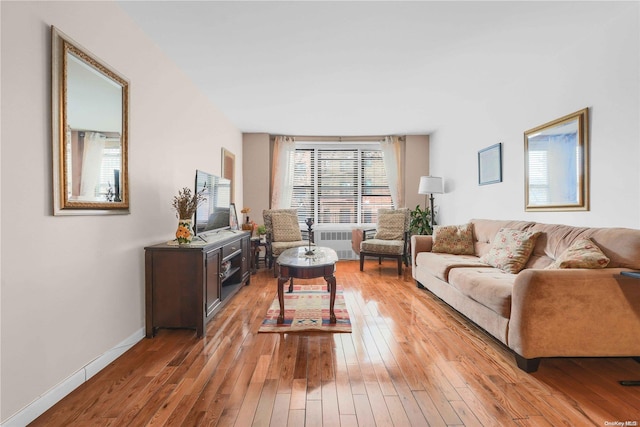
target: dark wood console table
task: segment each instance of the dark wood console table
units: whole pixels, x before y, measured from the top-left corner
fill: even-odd
[[[250,234],[246,232],[225,230],[205,237],[208,241],[194,240],[189,246],[179,246],[171,242],[145,247],[145,310],[146,338],[154,337],[156,328],[194,328],[198,337],[203,336],[208,322],[239,289],[250,282],[250,263],[251,257]]]

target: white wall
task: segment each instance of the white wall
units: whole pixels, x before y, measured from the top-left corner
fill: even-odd
[[[640,228],[640,85],[640,67],[639,2],[578,2],[559,10],[561,14],[549,17],[548,23],[541,18],[519,23],[522,28],[500,44],[503,49],[490,58],[474,58],[471,49],[458,56],[459,65],[472,64],[482,75],[482,61],[503,61],[504,68],[517,70],[514,74],[504,76],[503,91],[460,101],[455,110],[430,138],[432,174],[445,177],[446,194],[436,196],[441,224],[463,223],[473,218],[524,219],[550,223],[560,223],[585,226],[618,226]],[[591,209],[587,212],[548,212],[532,213],[524,211],[524,131],[578,110],[590,107],[591,192]],[[504,165],[502,183],[483,186],[477,184],[477,151],[499,142],[503,143]]]
[[[114,2],[6,2],[1,3],[2,74],[1,241],[1,420],[5,420],[105,352],[142,329],[144,325],[144,246],[172,239],[177,221],[171,207],[171,200],[181,187],[193,187],[196,168],[220,175],[222,146],[236,154],[236,205],[242,207],[242,135],[141,32]],[[131,214],[114,216],[55,217],[51,216],[50,25],[54,25],[131,80],[129,161]]]

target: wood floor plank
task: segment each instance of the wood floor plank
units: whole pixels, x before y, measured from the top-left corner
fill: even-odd
[[[295,409],[289,411],[287,423],[287,427],[305,427],[306,417],[306,411],[301,409]]]
[[[307,383],[306,378],[299,378],[293,380],[293,382],[290,396],[290,404],[289,409],[296,410],[302,410],[306,409],[307,391]]]
[[[354,400],[354,404],[356,412],[356,416],[358,421],[359,426],[365,427],[372,426],[376,426],[376,421],[374,417],[370,402],[367,396],[359,394],[353,396]]]
[[[270,271],[260,270],[208,325],[204,338],[197,339],[193,330],[159,329],[154,339],[144,339],[33,422],[32,426],[112,426],[133,425],[164,426],[345,426],[445,426],[601,426],[614,421],[640,421],[640,388],[620,386],[618,380],[640,378],[640,365],[629,358],[544,358],[537,373],[527,374],[517,368],[511,351],[430,293],[416,288],[408,268],[398,277],[395,262],[368,260],[362,273],[357,261],[339,261],[336,273],[352,323],[352,333],[258,333],[261,321],[276,293],[276,281]],[[325,283],[321,277],[308,283]]]
[[[290,394],[282,393],[283,394],[276,393],[276,395],[271,416],[270,423],[269,422],[270,427],[279,427],[287,425],[290,405],[290,400],[291,396]]]
[[[308,359],[306,376],[307,380],[307,400],[320,400],[322,397],[322,375],[320,338],[318,335],[314,335],[309,338],[308,345]]]
[[[252,427],[265,427],[270,425],[276,398],[277,396],[277,380],[271,379],[266,379],[262,388],[260,396],[253,421],[251,422]]]
[[[322,401],[320,400],[310,399],[307,403],[307,407],[305,413],[305,427],[323,427]]]
[[[390,419],[395,426],[408,426],[412,425],[405,411],[403,404],[398,396],[384,396],[386,406],[389,413]]]
[[[322,397],[321,401],[322,411],[322,423],[326,426],[338,426],[340,422],[340,414],[338,402],[338,395],[335,381],[329,380],[331,381],[323,381],[322,388]]]

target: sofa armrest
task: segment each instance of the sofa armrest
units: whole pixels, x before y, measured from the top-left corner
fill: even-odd
[[[578,269],[554,270],[526,269],[519,273],[514,283],[508,334],[508,346],[524,358],[552,357],[640,356],[640,284],[637,280],[620,275],[621,269],[606,268],[598,270]]]
[[[416,264],[415,262],[417,254],[421,252],[430,252],[432,249],[432,235],[411,235],[411,256],[412,268],[415,268]]]

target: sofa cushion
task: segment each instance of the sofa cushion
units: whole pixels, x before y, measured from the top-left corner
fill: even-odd
[[[280,242],[293,242],[302,240],[301,232],[299,226],[297,216],[287,213],[279,212],[273,214],[271,219],[273,228],[273,240]]]
[[[404,252],[404,242],[401,240],[382,240],[375,238],[373,239],[368,239],[361,242],[360,247],[360,252],[366,252],[379,254],[398,255],[402,255]]]
[[[543,233],[538,239],[534,252],[525,268],[544,268],[550,264],[556,259],[580,237],[589,237],[610,260],[606,268],[626,268],[640,270],[640,230],[625,228],[593,228],[554,224],[545,224],[539,223],[531,227],[528,231],[539,231]]]
[[[473,232],[473,228],[471,224],[466,224],[462,225],[436,226],[435,225],[433,233],[433,244],[432,251],[438,253],[445,253],[463,255],[474,255]]]
[[[509,318],[511,313],[511,299],[513,287],[517,275],[508,273],[496,268],[454,268],[449,274],[449,284],[457,289],[463,294],[488,308],[503,317]]]
[[[610,260],[603,253],[593,242],[589,237],[582,237],[577,240],[558,257],[547,269],[570,268],[604,268],[608,265]]]
[[[417,268],[427,271],[434,276],[447,282],[449,274],[452,268],[466,267],[489,268],[489,266],[479,261],[478,257],[467,255],[455,255],[443,253],[425,252],[421,252],[417,254],[415,262]]]
[[[540,233],[503,228],[496,234],[491,247],[487,253],[480,258],[480,261],[501,269],[509,273],[517,273],[524,268],[534,248],[536,240]]]
[[[473,219],[469,221],[473,226],[474,243],[475,251],[475,255],[482,256],[488,252],[496,235],[500,229],[505,228],[525,231],[530,229],[536,223],[527,221],[498,220],[484,219]]]
[[[386,240],[403,240],[405,220],[405,213],[402,211],[396,211],[394,212],[381,212],[379,215],[377,230],[375,237],[375,239]]]

